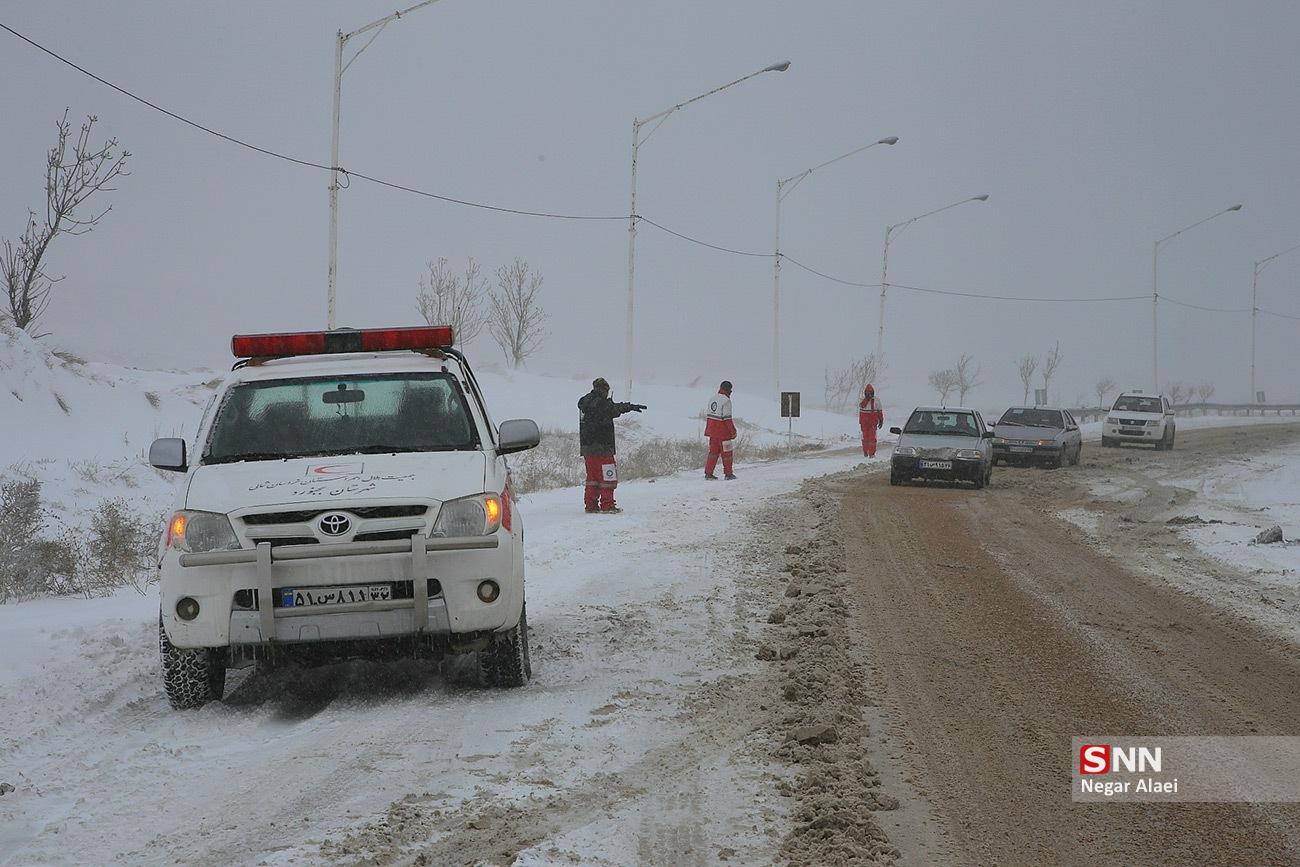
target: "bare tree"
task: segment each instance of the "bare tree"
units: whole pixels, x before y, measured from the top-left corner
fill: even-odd
[[[1165,393],[1169,400],[1171,405],[1179,405],[1185,402],[1189,395],[1187,387],[1182,382],[1175,382],[1166,384]]]
[[[536,351],[545,335],[544,324],[549,317],[540,307],[539,293],[543,283],[542,274],[531,271],[526,262],[517,257],[511,265],[497,268],[498,290],[490,292],[487,326],[490,334],[502,350],[512,367],[520,367],[526,359]]]
[[[959,403],[964,406],[967,394],[976,387],[982,383],[981,369],[978,365],[974,365],[974,359],[969,353],[963,353],[954,367],[953,372],[955,376],[955,386],[959,396]]]
[[[1029,394],[1033,377],[1038,367],[1038,360],[1036,356],[1032,354],[1026,354],[1016,362],[1018,373],[1024,388],[1023,403],[1028,404],[1029,399]]]
[[[940,394],[940,403],[946,405],[949,394],[958,387],[958,374],[954,368],[946,368],[930,373],[928,380],[929,384]]]
[[[1204,403],[1208,403],[1215,393],[1216,389],[1215,384],[1206,382],[1200,384],[1195,387],[1195,392],[1199,402]]]
[[[111,182],[127,173],[125,168],[129,153],[119,149],[116,138],[109,138],[102,146],[92,147],[90,137],[97,117],[89,115],[75,136],[66,111],[57,123],[57,141],[47,154],[46,209],[43,219],[30,210],[26,226],[16,242],[6,239],[0,252],[0,279],[7,293],[8,313],[19,328],[31,330],[47,308],[52,288],[63,277],[51,277],[46,270],[46,257],[52,243],[61,235],[76,235],[88,233],[112,207],[86,213],[82,208],[95,193],[115,190]]]
[[[1061,355],[1058,341],[1050,351],[1045,356],[1042,369],[1043,386],[1045,394],[1045,398],[1050,385],[1051,380],[1054,378],[1061,361]]]
[[[1108,376],[1100,379],[1094,385],[1094,392],[1097,396],[1097,404],[1100,409],[1105,407],[1105,395],[1115,388],[1116,384],[1115,380]]]
[[[448,259],[440,257],[437,261],[427,262],[428,274],[420,278],[420,292],[415,300],[420,314],[429,325],[448,325],[452,327],[455,339],[462,347],[471,342],[481,333],[486,323],[483,300],[487,292],[487,281],[480,273],[480,265],[470,256],[463,275],[453,274],[448,267]]]
[[[882,368],[875,354],[851,361],[845,367],[834,370],[825,369],[825,400],[828,409],[842,411],[863,395],[866,385],[878,378]]]

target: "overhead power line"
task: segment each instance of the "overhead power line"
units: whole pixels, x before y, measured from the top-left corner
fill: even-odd
[[[500,206],[451,197],[386,180],[361,172],[352,172],[343,167],[333,167],[326,164],[305,159],[254,144],[234,136],[219,131],[157,104],[104,78],[8,26],[0,22],[0,28],[49,56],[103,85],[147,107],[200,131],[254,152],[301,166],[324,171],[338,171],[344,175],[405,192],[462,206],[518,215],[569,220],[626,220],[628,215],[594,215],[538,211]]]

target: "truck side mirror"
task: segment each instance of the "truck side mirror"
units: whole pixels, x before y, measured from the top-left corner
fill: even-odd
[[[503,455],[520,452],[531,449],[539,445],[540,441],[540,431],[536,422],[530,419],[513,419],[500,423],[498,434],[498,453]]]
[[[149,461],[152,466],[158,469],[174,472],[187,472],[187,449],[185,440],[180,438],[161,438],[153,441],[149,451]]]
[[[902,431],[900,427],[894,426],[889,428],[891,434],[901,435]]]

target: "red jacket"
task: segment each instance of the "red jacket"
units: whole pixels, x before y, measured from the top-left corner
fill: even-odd
[[[860,428],[864,431],[877,429],[883,426],[884,416],[883,408],[876,397],[862,399],[859,405],[859,418]]]
[[[732,440],[736,438],[737,432],[732,416],[732,405],[731,398],[727,395],[720,392],[711,398],[706,410],[706,417],[705,436],[710,439]]]

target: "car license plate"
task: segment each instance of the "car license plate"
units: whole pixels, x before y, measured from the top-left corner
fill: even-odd
[[[918,462],[921,469],[944,470],[951,470],[953,465],[951,460],[927,460],[923,459]]]
[[[387,601],[392,599],[392,586],[387,584],[378,585],[357,585],[338,587],[280,588],[281,608],[296,607],[323,606],[378,601]]]
[[[1023,453],[1028,453],[1033,451],[1032,447],[1026,446],[1013,446],[1008,450],[1012,452]]]
[[[1121,428],[1120,433],[1124,435],[1133,435],[1140,436],[1144,434],[1144,430],[1137,428]]]

